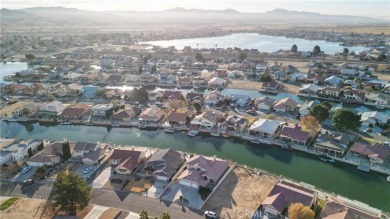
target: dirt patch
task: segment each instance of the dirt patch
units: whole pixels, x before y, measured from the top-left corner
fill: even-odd
[[[46,200],[34,199],[20,199],[14,203],[5,210],[1,212],[1,218],[17,218],[30,219],[41,218],[41,216]]]
[[[227,87],[229,88],[238,89],[255,90],[259,90],[261,87],[262,83],[260,82],[245,80],[236,80],[230,79],[230,82]]]
[[[257,174],[255,171],[236,166],[229,174],[222,183],[203,206],[202,210],[211,210],[215,212],[223,218],[237,218],[240,211],[250,211],[252,212],[256,210],[267,196],[272,188],[278,180],[276,177],[264,174]]]
[[[137,180],[131,181],[127,184],[125,188],[130,191],[132,192],[139,193],[147,191],[152,185],[152,182],[148,180],[144,179],[139,179],[141,180]]]
[[[88,206],[82,210],[81,211],[77,211],[76,216],[78,218],[84,218],[92,209],[94,205],[90,204],[88,204]],[[44,219],[51,219],[53,216],[55,211],[49,206],[48,206],[45,212],[44,211],[41,218]],[[60,212],[56,215],[63,216],[68,215],[64,213],[62,213],[64,212]]]
[[[298,94],[299,90],[301,87],[298,85],[296,85],[284,83],[283,86],[283,87],[280,91],[280,92],[287,93]]]
[[[30,103],[28,102],[19,102],[15,103],[11,105],[5,106],[5,107],[1,109],[0,114],[2,116],[10,116],[15,110],[20,109],[24,107]]]
[[[100,215],[99,219],[112,219],[117,217],[121,212],[121,210],[120,209],[110,208],[109,208]]]

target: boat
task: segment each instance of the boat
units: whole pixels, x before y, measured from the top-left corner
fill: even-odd
[[[388,182],[390,182],[390,176],[388,176],[387,179]]]
[[[72,123],[68,122],[62,122],[61,125],[70,125]]]
[[[230,136],[230,134],[228,133],[222,133],[221,136],[225,138],[229,138]]]
[[[200,132],[195,130],[191,130],[187,132],[187,135],[193,137],[195,136]]]
[[[140,124],[139,129],[147,129],[147,125],[141,125]]]
[[[215,132],[211,132],[210,135],[212,136],[219,137],[220,136],[220,132],[218,131],[213,131]]]
[[[166,128],[165,127],[164,132],[169,133],[174,133],[175,131],[175,129],[173,128]]]
[[[319,159],[325,162],[334,163],[335,161],[335,160],[329,157],[325,156],[319,156]]]
[[[260,140],[256,139],[252,140],[250,142],[255,144],[259,144],[262,142]]]

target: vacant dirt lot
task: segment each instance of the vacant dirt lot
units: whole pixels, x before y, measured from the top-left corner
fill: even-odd
[[[5,210],[1,212],[1,218],[17,218],[30,219],[41,218],[41,216],[46,200],[34,199],[19,199],[13,204]]]
[[[261,82],[250,81],[246,80],[234,80],[230,79],[231,83],[229,83],[227,87],[230,88],[238,89],[255,90],[259,90],[262,84]]]
[[[237,166],[229,174],[203,207],[202,210],[211,210],[215,212],[223,218],[250,218],[248,217],[239,217],[241,211],[250,211],[252,212],[256,210],[269,193],[272,187],[277,182],[278,178],[264,174],[257,175],[254,171],[242,168]]]
[[[18,102],[13,104],[3,107],[5,108],[2,108],[0,112],[0,116],[10,116],[15,110],[20,109],[27,105],[28,105],[29,102]]]

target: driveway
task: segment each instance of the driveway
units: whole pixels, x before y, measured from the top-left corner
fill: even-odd
[[[98,177],[96,177],[92,184],[92,188],[102,188],[110,178],[111,175],[113,171],[111,166],[108,167],[102,171]]]
[[[109,207],[97,205],[94,205],[94,206],[90,212],[83,218],[86,219],[95,219],[99,218],[102,213],[109,208]]]
[[[28,179],[32,178],[37,169],[37,167],[31,167],[31,168],[28,172],[23,174],[19,171],[15,176],[9,179],[9,181],[14,182],[22,182]]]
[[[195,209],[200,209],[200,208],[204,202],[201,198],[200,194],[198,189],[187,186],[185,186],[181,185],[177,182],[171,184],[167,190],[161,198],[162,200],[170,202],[174,202],[180,199],[180,195],[181,196],[189,202],[188,207]]]
[[[76,173],[84,179],[86,179],[90,178],[93,173],[95,172],[98,167],[98,166],[82,165],[81,165],[76,169],[74,170]],[[91,167],[94,169],[92,170],[86,174],[84,174],[84,170],[89,167]]]
[[[156,180],[152,185],[147,191],[145,194],[145,196],[154,198],[158,198],[164,190],[169,183],[168,182]]]

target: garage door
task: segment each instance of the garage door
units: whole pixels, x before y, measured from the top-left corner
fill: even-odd
[[[180,180],[179,184],[180,183],[182,185],[192,187],[198,189],[199,188],[198,184],[191,182],[183,180]]]

